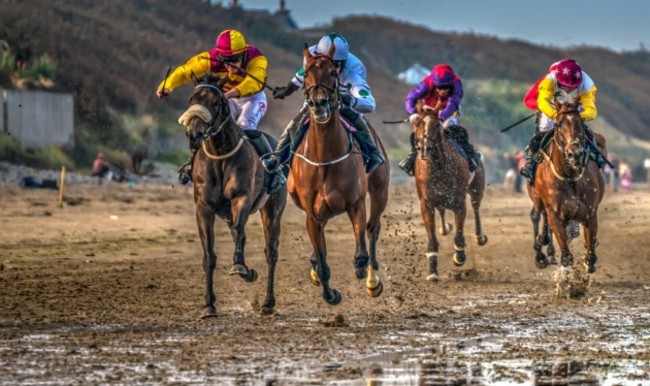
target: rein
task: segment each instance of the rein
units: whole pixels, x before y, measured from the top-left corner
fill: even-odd
[[[349,147],[347,153],[340,157],[334,160],[326,162],[316,162],[311,160],[305,156],[301,154],[292,151],[292,155],[293,154],[303,160],[309,164],[313,166],[320,167],[333,165],[342,161],[348,158],[352,154],[353,150],[353,139],[351,138],[351,134],[348,133]]]

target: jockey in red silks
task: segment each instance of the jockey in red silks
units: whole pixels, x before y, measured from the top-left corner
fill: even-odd
[[[593,120],[597,117],[596,98],[597,87],[587,73],[583,71],[579,63],[572,59],[564,59],[552,64],[549,68],[548,73],[532,85],[525,95],[523,102],[527,108],[538,113],[536,132],[526,149],[526,161],[521,170],[521,175],[532,179],[532,165],[540,161],[542,156],[538,153],[543,136],[554,127],[557,111],[554,103],[555,99],[561,104],[578,100],[581,110],[580,115],[585,122]],[[593,135],[587,127],[587,142],[586,146],[591,158],[595,160],[600,168],[604,165],[605,161],[593,142]]]
[[[468,158],[470,171],[474,171],[479,163],[477,152],[469,142],[465,130],[458,125],[458,120],[460,113],[460,105],[463,95],[463,88],[461,79],[457,76],[448,64],[438,64],[431,71],[420,83],[408,93],[405,99],[405,109],[409,116],[409,120],[413,125],[418,119],[416,104],[419,100],[425,109],[434,110],[443,126],[464,150]],[[411,136],[411,151],[407,157],[398,164],[409,176],[414,174],[414,165],[417,154],[414,135],[412,131]]]

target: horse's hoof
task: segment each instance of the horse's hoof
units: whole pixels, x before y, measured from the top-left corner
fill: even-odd
[[[464,251],[458,251],[454,253],[453,258],[453,264],[459,267],[463,265],[465,265],[464,264],[466,260],[466,256]]]
[[[431,282],[435,282],[439,281],[439,277],[438,274],[434,273],[430,273],[432,274],[427,275],[425,279],[427,281]]]
[[[368,295],[374,298],[378,297],[382,294],[383,290],[384,287],[382,282],[378,282],[380,283],[374,288],[367,288],[367,291]]]
[[[548,260],[548,264],[551,265],[557,265],[558,263],[555,255],[554,254],[550,254],[547,256]]]
[[[545,257],[542,253],[541,255],[536,256],[535,261],[536,267],[539,269],[544,269],[548,267],[548,262],[546,256]]]
[[[359,267],[355,268],[355,274],[357,278],[357,279],[361,280],[366,278],[367,274],[367,270],[365,266],[360,268]]]
[[[269,306],[266,306],[266,305],[262,307],[260,311],[261,315],[268,316],[268,315],[272,315],[274,312],[274,308]]]
[[[320,286],[321,284],[320,280],[316,272],[312,267],[312,269],[310,273],[310,279],[311,283],[315,286]]]
[[[244,276],[248,275],[248,270],[244,265],[240,264],[233,264],[229,272],[229,275],[237,275]]]
[[[483,235],[477,236],[477,242],[479,246],[483,246],[483,245],[487,244],[488,240],[488,238],[487,236],[482,234]]]
[[[248,274],[242,276],[245,281],[249,283],[255,282],[258,278],[258,273],[252,268],[248,270]]]
[[[207,306],[204,311],[202,317],[201,315],[201,319],[205,319],[214,318],[218,316],[216,309],[214,306]]]
[[[596,267],[595,265],[597,261],[597,257],[595,255],[591,255],[591,256],[585,258],[584,264],[587,271],[587,273],[591,274],[596,272]]]
[[[335,289],[331,289],[330,292],[331,296],[330,297],[325,299],[328,304],[333,306],[337,305],[341,302],[342,298],[340,292]]]

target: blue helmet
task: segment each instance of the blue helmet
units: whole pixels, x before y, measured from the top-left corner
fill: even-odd
[[[334,33],[330,33],[330,34],[323,36],[318,43],[317,48],[317,52],[321,54],[328,54],[331,45],[333,42],[335,49],[333,60],[336,61],[345,61],[348,59],[349,51],[349,47],[348,43],[345,38],[339,35]]]

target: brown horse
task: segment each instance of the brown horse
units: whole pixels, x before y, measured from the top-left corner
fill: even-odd
[[[557,263],[552,233],[548,224],[548,220],[544,205],[541,199],[536,193],[533,186],[528,185],[528,193],[533,205],[530,212],[530,216],[533,227],[533,232],[534,242],[533,247],[535,251],[535,258],[536,266],[541,269],[545,268],[550,264],[556,265]],[[542,251],[543,246],[547,246],[545,255]],[[540,220],[542,220],[542,227],[540,232]]]
[[[268,277],[266,297],[261,313],[272,313],[275,305],[274,284],[275,267],[278,257],[280,221],[286,205],[287,189],[283,188],[271,196],[266,194],[263,186],[264,178],[264,169],[253,146],[247,141],[243,130],[236,125],[232,117],[228,101],[221,90],[227,78],[220,80],[212,76],[206,76],[196,86],[189,99],[189,107],[179,120],[185,127],[192,148],[197,150],[193,165],[194,196],[198,229],[203,251],[203,265],[206,283],[205,308],[204,316],[217,316],[213,286],[213,274],[218,260],[214,250],[215,240],[214,231],[215,215],[225,221],[230,230],[235,246],[230,274],[239,276],[249,283],[257,279],[257,272],[245,265],[244,250],[246,240],[245,227],[250,214],[260,210],[265,238],[265,252],[268,269]]]
[[[306,212],[306,227],[313,246],[311,280],[314,285],[322,285],[323,297],[328,304],[335,305],[341,301],[341,294],[329,285],[331,275],[327,260],[325,228],[329,220],[342,213],[347,213],[352,223],[356,241],[354,264],[356,277],[360,279],[367,278],[366,285],[369,295],[375,297],[381,294],[384,286],[376,272],[379,268],[376,258],[376,246],[381,226],[380,220],[388,199],[389,168],[386,162],[366,176],[362,156],[354,149],[355,145],[350,134],[341,126],[339,110],[338,77],[332,57],[333,50],[326,55],[311,55],[306,45],[303,51],[306,60],[305,71],[305,90],[309,115],[309,127],[292,160],[289,192],[295,204]],[[366,225],[366,194],[371,200],[370,217]],[[385,157],[385,152],[378,136],[372,131],[375,140]],[[366,231],[370,232],[370,245],[369,254],[366,245]]]
[[[572,267],[573,257],[570,251],[566,229],[570,221],[575,220],[583,225],[587,253],[583,261],[588,273],[595,273],[597,257],[595,251],[597,243],[598,220],[597,211],[604,194],[604,179],[595,162],[590,162],[585,146],[586,129],[579,113],[578,103],[566,103],[562,105],[557,104],[558,110],[552,141],[546,150],[541,150],[545,160],[538,165],[533,192],[541,199],[550,226],[562,252],[561,263],[562,267]],[[605,143],[603,136],[596,136],[597,141],[604,148]],[[536,260],[541,268],[545,261]]]
[[[481,227],[479,211],[485,188],[485,175],[482,161],[473,174],[469,172],[469,166],[460,153],[447,138],[436,114],[418,106],[419,118],[414,124],[414,128],[419,156],[415,164],[415,177],[421,212],[425,225],[428,237],[428,243],[426,255],[429,263],[429,275],[425,278],[430,281],[438,280],[437,262],[439,245],[435,232],[435,208],[439,211],[443,223],[440,229],[442,235],[447,227],[444,223],[444,208],[453,211],[455,216],[455,235],[454,239],[455,249],[453,261],[456,266],[462,266],[466,260],[464,230],[464,223],[466,215],[466,195],[469,194],[475,218],[475,232],[478,245],[485,245],[488,240]]]

